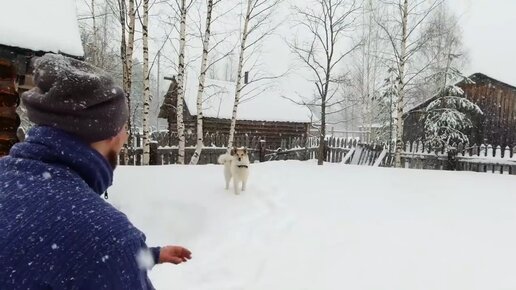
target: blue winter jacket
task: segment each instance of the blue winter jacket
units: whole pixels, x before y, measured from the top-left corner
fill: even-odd
[[[147,248],[144,234],[131,224],[126,216],[104,200],[100,195],[112,184],[113,170],[105,158],[89,146],[73,136],[62,131],[48,127],[39,126],[31,129],[25,142],[16,144],[11,150],[10,155],[0,159],[0,289],[154,289],[147,276],[147,271],[137,257],[148,257],[156,261],[159,255],[159,248]]]

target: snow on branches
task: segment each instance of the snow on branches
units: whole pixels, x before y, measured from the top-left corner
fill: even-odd
[[[428,105],[425,111],[424,117],[425,139],[433,148],[448,148],[451,144],[461,142],[468,143],[469,140],[466,134],[467,130],[473,128],[471,117],[475,115],[482,115],[483,113],[479,107],[464,97],[464,91],[459,87],[455,85],[448,85],[437,94],[437,98]]]

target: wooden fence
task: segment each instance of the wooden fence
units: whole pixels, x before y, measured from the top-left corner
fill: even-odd
[[[176,164],[178,159],[178,150],[177,146],[167,147],[158,147],[156,142],[150,144],[150,165],[163,165]],[[141,165],[143,158],[143,148],[137,148],[133,150],[123,149],[120,154],[119,161],[120,165]],[[197,164],[217,164],[218,157],[226,152],[227,148],[217,147],[204,147]],[[195,151],[195,147],[185,147],[185,162],[188,163]],[[248,149],[251,161],[260,160],[259,150],[255,149]]]
[[[461,143],[457,145],[451,151],[446,151],[442,148],[437,151],[421,142],[408,142],[401,155],[402,167],[418,169],[453,170],[498,173],[516,175],[516,145],[512,148],[488,145],[479,145],[467,146]],[[394,166],[394,145],[391,146],[391,153],[389,153],[388,146],[384,144],[362,144],[356,141],[330,137],[325,140],[324,161],[336,163],[390,167]],[[270,159],[299,159],[303,160],[302,156],[309,156],[305,159],[317,159],[319,139],[309,139],[305,148],[296,148],[275,152],[276,156],[283,156]]]
[[[500,146],[484,145],[479,145],[467,146],[461,143],[453,147],[456,148],[446,152],[443,148],[437,152],[431,148],[426,148],[422,142],[413,142],[407,144],[402,154],[402,163],[405,168],[470,171],[509,174],[516,175],[516,145],[512,148],[508,146],[502,149]],[[391,154],[385,161],[385,166],[391,166],[393,162],[393,157]]]
[[[173,132],[170,136],[167,130],[164,130],[151,133],[151,140],[157,142],[159,147],[169,147],[170,144],[175,145],[179,143],[177,132]],[[206,133],[203,138],[203,142],[206,147],[218,147],[222,148],[227,146],[229,135],[225,133]],[[252,148],[258,148],[260,140],[267,139],[262,136],[250,136],[247,134],[240,134],[236,133],[234,137],[234,146]],[[284,146],[293,146],[288,140],[299,139],[301,138],[284,138],[280,143],[267,141],[267,147],[270,149],[274,148],[275,149]],[[197,135],[192,133],[185,133],[185,147],[195,147],[197,142]],[[133,143],[137,149],[142,146],[142,135],[138,134],[133,134]]]
[[[444,148],[437,151],[421,142],[408,142],[402,153],[402,167],[418,169],[453,170],[498,173],[516,175],[516,146],[512,148],[487,145],[479,145],[467,146],[459,143],[451,152],[445,152]],[[392,167],[394,162],[394,155],[385,144],[363,144],[355,140],[331,137],[325,139],[324,159],[326,162],[373,166]],[[292,138],[284,139],[276,149],[270,149],[266,141],[256,137],[249,137],[245,136],[239,138],[235,146],[247,146],[250,156],[251,162],[258,161],[262,162],[276,160],[306,160],[318,158],[319,139],[314,137],[308,138]],[[177,146],[167,147],[160,146],[156,141],[151,144],[150,164],[155,165],[176,164],[178,152]],[[218,156],[227,152],[223,137],[210,136],[209,146],[204,147],[198,163],[203,164],[216,164]],[[143,151],[140,147],[134,150],[123,150],[120,157],[120,163],[124,165],[124,160],[129,159],[128,165],[141,165]],[[190,144],[185,150],[185,162],[189,161],[196,148]]]

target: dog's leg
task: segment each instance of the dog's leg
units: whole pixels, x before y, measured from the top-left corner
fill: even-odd
[[[229,188],[230,180],[231,178],[230,177],[226,175],[225,178],[225,183],[226,181],[225,188],[227,191]]]
[[[228,165],[223,165],[225,166],[224,171],[224,175],[226,184],[225,185],[225,189],[228,190],[229,188],[230,181],[232,176],[230,169]]]
[[[240,195],[239,180],[238,182],[237,178],[233,178],[234,192],[234,193],[238,195],[239,193]]]
[[[242,182],[242,191],[245,191],[246,190],[246,186],[247,180],[244,179]]]

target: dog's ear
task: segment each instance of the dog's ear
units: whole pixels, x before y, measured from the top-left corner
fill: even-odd
[[[247,154],[247,149],[245,146],[243,150],[244,154]]]
[[[231,157],[232,156],[236,154],[236,152],[237,148],[235,147],[233,147],[230,152]]]

